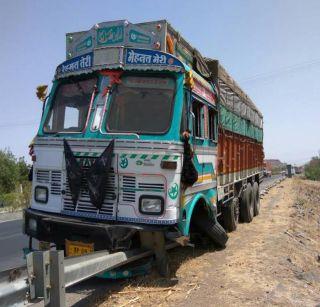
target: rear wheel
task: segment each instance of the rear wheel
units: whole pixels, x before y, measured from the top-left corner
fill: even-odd
[[[239,222],[239,200],[236,196],[226,207],[224,207],[222,212],[223,218],[223,224],[226,231],[230,232],[236,230],[238,222]]]
[[[253,190],[254,206],[254,216],[257,216],[259,214],[260,210],[260,201],[259,186],[257,182],[254,182],[253,186]]]
[[[253,196],[252,187],[251,183],[248,183],[247,186],[246,190],[244,191],[241,199],[240,208],[240,212],[241,220],[244,222],[249,223],[252,221],[254,214],[254,200]]]
[[[212,217],[207,214],[201,213],[195,218],[194,222],[197,228],[207,235],[217,246],[221,247],[225,247],[226,243],[228,239],[228,236],[223,227]]]

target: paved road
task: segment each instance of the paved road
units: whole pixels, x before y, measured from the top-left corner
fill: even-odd
[[[10,221],[1,221],[0,224],[0,272],[7,269],[16,267],[25,264],[25,260],[23,258],[23,253],[22,248],[28,246],[28,237],[22,234],[22,219]]]
[[[19,219],[5,220],[5,221],[0,219],[0,272],[9,269],[18,267],[27,264],[24,258],[23,249],[24,247],[28,247],[29,241],[28,237],[22,233],[23,222],[21,218],[21,214],[19,214]],[[38,242],[33,242],[34,247],[37,247]],[[15,217],[15,214],[10,216]]]

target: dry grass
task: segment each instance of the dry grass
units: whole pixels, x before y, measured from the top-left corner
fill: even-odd
[[[287,180],[268,194],[262,202],[262,213],[250,224],[242,224],[236,233],[231,233],[228,246],[225,250],[216,252],[212,246],[208,248],[176,248],[169,253],[171,272],[171,277],[167,279],[159,276],[155,270],[150,275],[138,277],[118,283],[120,286],[96,300],[95,305],[100,306],[210,306],[215,303],[222,306],[237,305],[268,305],[277,304],[285,306],[295,304],[314,302],[320,292],[320,182],[307,181],[298,178]]]

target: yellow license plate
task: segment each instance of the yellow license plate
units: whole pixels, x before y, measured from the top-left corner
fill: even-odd
[[[70,256],[79,256],[85,254],[90,253],[94,251],[94,243],[86,243],[77,241],[73,241],[65,240],[66,252],[67,257]]]

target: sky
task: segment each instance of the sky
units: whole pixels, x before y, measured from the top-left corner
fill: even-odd
[[[133,1],[127,0],[90,1],[62,0],[49,1],[45,0],[13,1],[0,0],[0,57],[0,149],[8,148],[18,157],[25,156],[28,161],[28,145],[37,131],[41,113],[41,104],[35,96],[35,90],[38,84],[51,84],[56,66],[65,60],[65,33],[90,29],[97,22],[125,19],[133,23],[161,19],[167,19],[182,36],[205,56],[218,59],[242,88],[252,99],[264,115],[264,146],[266,158],[275,158],[288,163],[302,164],[320,151],[320,88],[319,84],[320,62],[320,0],[196,0],[163,0],[159,1],[137,0]]]

